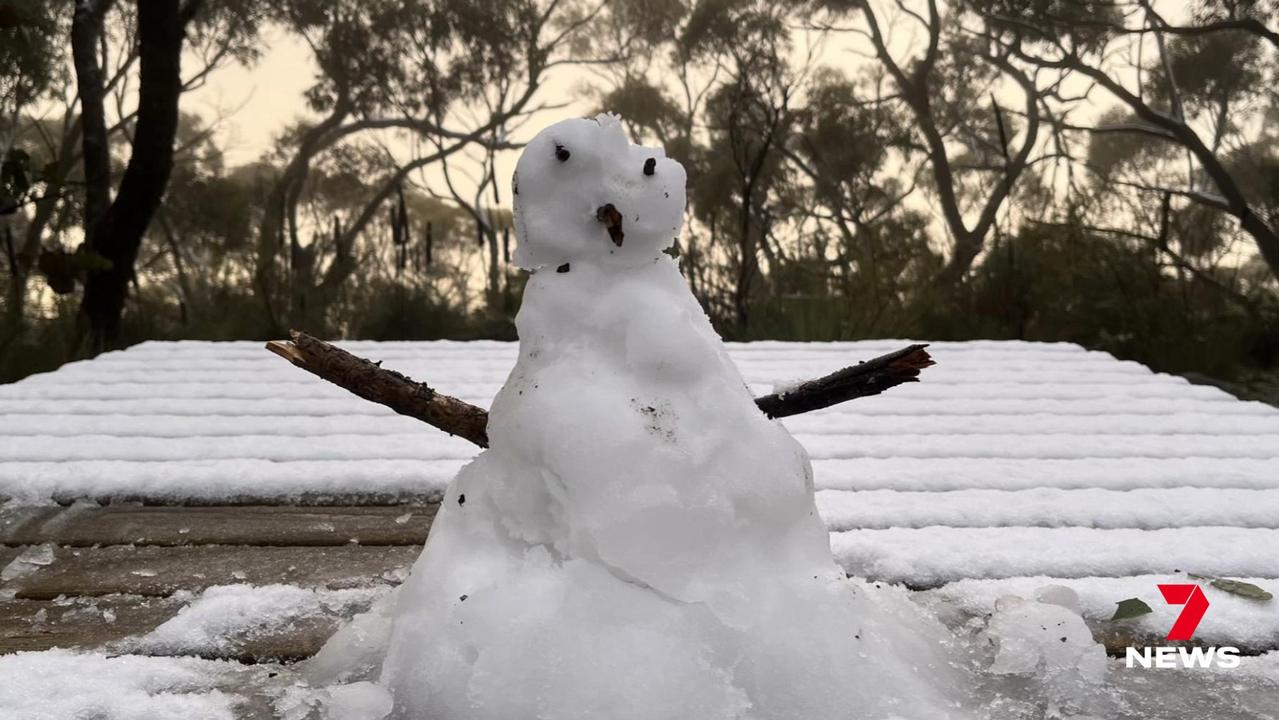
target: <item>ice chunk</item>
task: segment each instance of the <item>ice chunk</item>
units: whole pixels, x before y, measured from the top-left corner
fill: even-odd
[[[995,657],[988,670],[998,675],[1016,675],[1027,679],[1025,687],[1028,697],[1041,699],[1048,707],[1083,712],[1102,712],[1106,696],[1098,692],[1106,680],[1107,659],[1104,647],[1093,640],[1093,635],[1076,610],[1059,604],[1007,596],[996,601],[996,610],[985,631],[985,637],[995,646]],[[1048,588],[1038,594],[1057,600],[1072,600],[1059,588]]]
[[[0,582],[7,582],[22,577],[35,571],[42,567],[52,564],[55,559],[55,547],[51,544],[28,546],[0,571]]]
[[[371,682],[359,682],[330,688],[327,715],[328,720],[380,720],[390,714],[393,708],[393,701],[389,693],[383,688]]]
[[[305,669],[306,676],[311,685],[318,687],[345,682],[376,680],[380,673],[383,659],[390,640],[392,616],[395,606],[397,591],[393,590],[377,600],[367,611],[357,615],[337,631],[319,653],[306,662]]]

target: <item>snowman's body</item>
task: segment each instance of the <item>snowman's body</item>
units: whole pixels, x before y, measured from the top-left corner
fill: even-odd
[[[671,259],[662,253],[678,232],[684,201],[684,170],[653,150],[630,145],[613,117],[557,123],[532,141],[519,164],[516,217],[521,264],[533,270],[517,321],[520,359],[490,409],[490,446],[450,486],[424,552],[400,591],[380,682],[394,696],[394,717],[451,720],[509,719],[702,720],[729,718],[828,720],[857,717],[942,717],[932,686],[948,684],[928,632],[904,626],[927,621],[863,588],[855,590],[832,560],[827,532],[814,507],[811,468],[806,453],[781,425],[764,417]],[[606,204],[620,214],[621,245],[606,229],[617,217],[596,210]]]

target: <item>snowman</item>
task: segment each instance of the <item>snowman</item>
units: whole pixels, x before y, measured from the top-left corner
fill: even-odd
[[[394,602],[380,612],[387,627],[339,633],[317,661],[331,666],[344,651],[378,655],[374,674],[391,718],[448,720],[766,720],[952,716],[954,689],[963,683],[942,652],[946,630],[917,611],[900,590],[852,583],[832,559],[827,531],[815,510],[812,471],[806,452],[779,422],[765,418],[669,254],[682,222],[686,172],[660,149],[631,145],[615,115],[552,124],[527,144],[513,179],[518,264],[532,273],[517,317],[520,357],[490,410],[489,445],[449,486],[427,544]]]

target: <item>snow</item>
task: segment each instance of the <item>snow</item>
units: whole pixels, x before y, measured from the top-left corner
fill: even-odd
[[[899,591],[875,592],[849,584],[831,556],[828,535],[814,505],[812,470],[804,449],[785,429],[762,414],[672,260],[661,254],[679,228],[683,174],[672,161],[657,161],[655,175],[638,172],[654,151],[629,146],[616,120],[605,117],[555,124],[532,141],[519,162],[516,228],[525,265],[572,263],[569,270],[543,268],[530,277],[516,324],[521,339],[519,359],[490,407],[489,446],[449,484],[424,551],[398,593],[379,674],[362,677],[347,668],[366,668],[382,611],[356,622],[360,631],[336,636],[320,654],[326,671],[359,683],[374,679],[394,697],[394,717],[478,720],[537,717],[736,720],[840,717],[856,706],[865,717],[950,716],[967,682],[944,648],[950,634]],[[623,253],[587,210],[614,202],[627,221]],[[568,176],[561,167],[566,147],[581,165]]]
[[[262,635],[288,629],[304,619],[328,617],[347,617],[366,610],[389,589],[385,586],[331,590],[306,588],[284,584],[258,586],[239,584],[209,587],[173,617],[143,636],[126,642],[126,647],[133,652],[161,655],[212,655],[236,650],[246,641]]]
[[[5,718],[12,720],[67,720],[71,718],[92,718],[96,720],[154,720],[158,718],[182,718],[186,720],[231,720],[235,719],[233,696],[211,687],[216,678],[240,672],[240,667],[230,663],[189,659],[170,659],[128,655],[111,657],[98,653],[74,653],[63,649],[41,652],[23,652],[0,656],[0,710]]]
[[[1126,490],[1037,488],[1018,490],[970,489],[939,492],[880,490],[855,491],[823,490],[817,493],[817,507],[831,531],[859,529],[920,528],[931,526],[964,527],[1068,527],[1161,529],[1178,527],[1219,526],[1270,528],[1279,520],[1279,489],[1179,488],[1151,488]]]
[[[935,526],[920,528],[894,528],[831,533],[831,546],[841,565],[850,573],[887,581],[928,587],[964,578],[997,578],[1041,574],[1062,578],[1096,576],[1118,576],[1185,571],[1203,575],[1228,576],[1279,577],[1279,529],[1219,527],[1168,528],[1152,530],[1083,528],[1079,527],[1045,528],[1028,527],[972,528]]]
[[[1208,645],[1231,645],[1252,651],[1279,646],[1279,625],[1275,621],[1274,602],[1261,602],[1218,590],[1207,582],[1190,579],[1185,573],[1121,577],[1060,578],[1040,576],[993,579],[963,579],[917,595],[920,602],[945,612],[956,611],[966,616],[982,617],[994,612],[998,599],[1007,596],[1033,597],[1042,588],[1051,586],[1068,588],[1076,598],[1083,618],[1091,623],[1105,623],[1113,617],[1118,601],[1136,597],[1152,608],[1149,614],[1122,621],[1119,626],[1150,637],[1163,638],[1183,608],[1165,603],[1157,587],[1160,583],[1181,583],[1198,582],[1210,603],[1210,609],[1201,620],[1195,634],[1196,640]],[[1238,578],[1273,592],[1279,591],[1279,584],[1273,579],[1246,577]]]
[[[0,388],[0,414],[11,442],[0,445],[0,492],[27,502],[122,497],[175,501],[354,493],[437,494],[475,454],[475,448],[314,379],[265,352],[259,343],[147,343]],[[1215,388],[1205,388],[1071,345],[988,341],[931,345],[938,364],[917,384],[783,421],[814,457],[815,485],[824,490],[949,491],[971,489],[1279,488],[1272,464],[1279,455],[1279,409],[1257,403],[1236,401]],[[344,346],[487,407],[516,358],[515,345],[495,342],[351,343]],[[880,340],[851,343],[729,343],[727,352],[757,393],[785,379],[821,375],[842,365],[901,347],[906,341]]]

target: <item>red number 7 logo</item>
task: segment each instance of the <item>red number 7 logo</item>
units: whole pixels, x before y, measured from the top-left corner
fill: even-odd
[[[1187,641],[1191,639],[1197,627],[1209,606],[1209,602],[1198,584],[1160,584],[1158,587],[1167,603],[1174,605],[1184,606],[1167,636],[1167,641]]]

